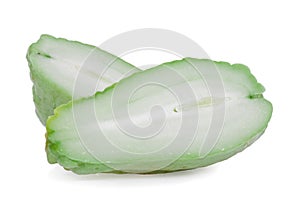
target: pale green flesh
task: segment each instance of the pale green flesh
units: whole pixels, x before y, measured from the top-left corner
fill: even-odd
[[[36,111],[42,123],[45,124],[48,117],[53,114],[53,110],[58,106],[66,103],[73,99],[76,99],[92,95],[97,91],[102,91],[107,87],[127,76],[139,71],[137,68],[115,56],[96,47],[84,44],[74,41],[70,41],[61,38],[57,38],[47,35],[42,35],[38,41],[30,46],[27,55],[27,59],[30,67],[31,77],[34,84],[33,89],[34,100],[36,107]]]
[[[49,162],[53,163],[57,162],[67,169],[79,174],[83,174],[103,172],[124,173],[153,173],[177,171],[206,166],[226,159],[241,151],[254,142],[265,130],[272,114],[272,104],[262,97],[264,89],[262,85],[258,83],[247,67],[240,65],[232,65],[222,62],[214,62],[207,60],[190,59],[166,63],[151,69],[130,76],[101,92],[91,97],[71,102],[55,110],[55,115],[49,118],[47,122],[47,150]],[[159,124],[165,115],[165,124],[158,135],[144,140],[126,136],[123,130],[130,130],[130,124],[124,113],[127,109],[130,113],[130,118],[138,127],[144,127],[150,124]],[[225,104],[225,113],[223,126],[218,140],[212,149],[200,149],[206,136],[210,139],[206,134],[210,127],[214,108],[217,113]],[[224,97],[212,95],[205,86],[206,82],[217,82],[215,74],[206,73],[204,80],[187,61],[191,62],[203,71],[208,72],[213,63],[222,79],[225,93]],[[197,126],[193,140],[187,148],[185,142],[173,144],[184,119],[188,127],[193,127],[192,120],[197,119]],[[191,88],[195,98],[185,95],[180,104],[169,90],[179,93],[187,91],[186,84]],[[153,80],[164,80],[164,87],[152,84],[143,87],[135,92],[131,90]],[[164,110],[164,114],[152,112],[152,120],[149,112],[154,105],[160,105]],[[137,133],[139,137],[147,136],[151,132],[141,131]],[[164,151],[156,151],[165,145],[173,147]],[[185,129],[183,136],[189,137],[189,132],[195,129]],[[124,151],[115,150],[108,144],[113,144]],[[129,102],[124,93],[131,93]],[[119,130],[119,125],[116,121],[121,122],[123,131]],[[172,72],[179,74],[181,78],[176,77]],[[203,152],[209,152],[206,156]]]

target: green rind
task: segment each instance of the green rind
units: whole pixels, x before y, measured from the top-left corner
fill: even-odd
[[[51,135],[56,133],[51,129],[51,124],[53,120],[57,119],[62,111],[70,109],[74,103],[80,103],[86,99],[90,99],[95,98],[100,95],[111,90],[113,90],[116,84],[112,85],[101,92],[96,92],[93,96],[77,100],[73,102],[69,102],[68,104],[60,106],[55,110],[55,115],[48,118],[47,125],[47,151],[49,163],[55,163],[55,161],[66,169],[78,174],[108,173],[129,173],[127,172],[120,171],[109,167],[99,161],[92,163],[83,162],[79,160],[70,159],[65,155],[60,154],[58,150],[60,148],[62,148],[59,143],[51,143]],[[215,163],[225,160],[242,151],[255,142],[264,132],[267,127],[272,115],[272,104],[268,101],[264,99],[269,105],[271,109],[268,116],[268,119],[261,130],[259,130],[252,135],[244,141],[237,145],[227,149],[224,151],[216,151],[210,152],[205,158],[201,158],[197,155],[189,155],[185,154],[177,160],[165,167],[161,169],[147,173],[147,174],[158,173],[167,173],[177,171],[188,170],[208,166]],[[220,62],[212,61],[220,66],[238,68],[243,70],[248,76],[251,80],[257,84],[257,90],[262,93],[265,89],[261,84],[257,82],[256,78],[252,75],[249,69],[245,65],[237,64],[231,65],[225,62]],[[254,94],[249,96],[249,98],[263,98],[262,95]],[[175,64],[181,60],[177,60],[164,64]],[[212,60],[202,59],[204,61],[210,61]],[[148,71],[156,69],[154,68],[146,70]],[[142,73],[144,72],[138,72],[135,74]],[[121,84],[122,80],[117,84]],[[131,78],[128,77],[124,79]]]
[[[67,91],[65,90],[54,82],[50,80],[41,73],[38,73],[34,70],[32,65],[30,61],[30,57],[28,56],[27,55],[28,63],[29,63],[31,79],[33,83],[32,92],[33,90],[33,100],[35,104],[36,109],[36,113],[41,122],[41,123],[45,125],[46,119],[47,121],[48,116],[53,115],[53,110],[58,106],[66,103],[70,101],[72,98],[71,94]]]

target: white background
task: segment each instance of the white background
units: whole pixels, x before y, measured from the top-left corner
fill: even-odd
[[[0,199],[15,199],[20,198],[43,199],[183,199],[289,199],[299,199],[300,161],[299,135],[300,111],[299,107],[300,97],[299,59],[300,35],[300,8],[295,1],[205,1],[154,1],[83,1],[79,2],[71,1],[15,1],[1,1],[0,9],[1,93],[1,132]],[[265,97],[273,103],[274,113],[265,135],[249,148],[228,160],[203,169],[160,175],[114,175],[106,174],[79,176],[67,171],[56,165],[47,164],[44,148],[44,128],[35,116],[31,90],[32,85],[25,57],[28,46],[44,33],[97,45],[117,34],[137,28],[164,28],[179,32],[194,40],[203,47],[212,59],[244,64],[248,65],[257,78],[267,89]]]

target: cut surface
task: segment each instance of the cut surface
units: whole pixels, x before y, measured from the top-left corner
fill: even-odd
[[[73,98],[76,99],[92,95],[97,91],[102,91],[102,90],[123,78],[140,70],[130,64],[115,56],[96,47],[78,42],[54,37],[47,35],[42,35],[38,41],[30,46],[27,55],[32,80],[34,84],[33,89],[34,100],[37,114],[44,125],[48,117],[53,114],[54,108],[69,101]]]
[[[271,117],[272,111],[272,106],[270,102],[263,98],[264,87],[259,84],[246,66],[239,64],[231,65],[224,62],[187,58],[182,60],[163,64],[154,68],[137,73],[120,81],[102,92],[98,92],[94,96],[69,103],[56,109],[54,114],[47,122],[47,153],[52,163],[58,162],[62,166],[79,174],[103,172],[126,173],[152,173],[167,172],[190,169],[206,166],[226,159],[243,150],[263,134]]]

